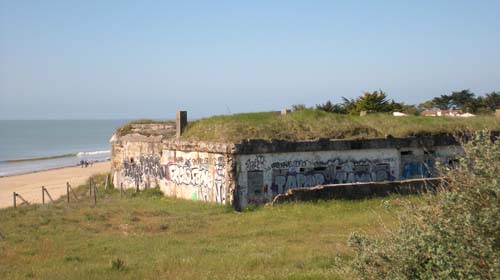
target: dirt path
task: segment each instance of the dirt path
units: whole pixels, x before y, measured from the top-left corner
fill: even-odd
[[[87,168],[75,167],[70,167],[46,171],[6,177],[0,178],[0,208],[13,206],[13,192],[16,192],[31,203],[41,203],[42,199],[41,194],[41,187],[45,186],[54,199],[66,194],[66,182],[68,182],[74,187],[82,184],[92,175],[100,173],[109,172],[110,168],[110,162],[105,162],[101,163],[97,163],[92,166]]]

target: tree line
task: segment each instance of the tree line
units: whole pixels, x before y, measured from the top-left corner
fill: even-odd
[[[441,95],[432,99],[416,105],[412,105],[401,102],[397,102],[392,99],[389,99],[387,94],[381,90],[370,92],[366,92],[361,96],[354,99],[349,99],[342,96],[342,102],[338,103],[334,103],[329,100],[322,104],[316,104],[315,109],[327,112],[342,114],[347,114],[358,115],[361,111],[374,112],[401,112],[412,115],[416,115],[425,110],[435,109],[448,110],[452,109],[477,114],[490,114],[500,107],[500,91],[488,93],[482,96],[477,96],[469,89],[459,91],[455,91],[450,94]],[[292,105],[294,111],[309,109],[302,104]]]

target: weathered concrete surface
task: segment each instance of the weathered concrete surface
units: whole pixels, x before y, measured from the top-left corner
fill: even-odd
[[[286,202],[301,201],[312,201],[338,199],[361,199],[378,196],[386,196],[392,194],[400,194],[405,195],[412,194],[416,194],[429,191],[434,191],[443,186],[443,179],[435,178],[430,179],[416,179],[387,182],[379,182],[361,183],[347,184],[325,185],[308,188],[302,188],[292,189],[283,194],[277,195],[272,202],[272,204],[278,204]]]
[[[232,175],[226,166],[231,164],[231,158],[221,154],[201,152],[186,152],[171,150],[162,150],[160,154],[142,154],[135,158],[131,157],[124,160],[122,169],[114,173],[114,180],[116,184],[128,188],[132,188],[143,189],[158,186],[166,195],[188,199],[199,200],[224,204],[229,203],[230,199],[232,184]]]
[[[345,184],[363,182],[378,182],[437,177],[436,164],[447,165],[454,162],[457,156],[463,153],[461,146],[436,146],[427,148],[407,147],[398,149],[392,148],[317,151],[272,153],[235,155],[236,162],[237,186],[240,207],[244,208],[249,204],[260,204],[272,201],[277,195],[285,193],[291,189],[331,184]]]
[[[446,135],[423,137],[395,138],[391,137],[375,139],[343,140],[320,139],[315,141],[273,141],[251,140],[238,143],[215,143],[196,141],[187,141],[175,137],[155,134],[132,133],[120,137],[116,135],[110,140],[113,178],[115,184],[130,188],[137,188],[141,189],[158,185],[169,196],[228,204],[237,209],[245,208],[249,204],[260,204],[270,202],[277,196],[283,194],[292,189],[329,184],[342,184],[360,182],[376,182],[435,177],[434,163],[447,164],[463,151],[453,136]],[[153,129],[165,130],[165,127],[157,127]]]
[[[176,129],[175,122],[171,121],[172,122],[156,123],[136,124],[132,124],[131,127],[132,127],[131,132],[134,133],[146,135],[161,135],[165,137],[172,137],[176,134]]]
[[[392,137],[382,138],[347,140],[323,139],[312,141],[297,141],[275,140],[271,141],[259,140],[249,140],[235,145],[235,149],[234,153],[239,154],[253,154],[293,152],[328,151],[357,150],[378,149],[422,148],[431,148],[435,146],[460,145],[452,135],[442,134],[444,135],[422,136],[417,137],[397,138]]]

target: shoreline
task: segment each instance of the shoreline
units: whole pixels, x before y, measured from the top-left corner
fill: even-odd
[[[5,175],[0,175],[0,179],[5,178],[16,176],[25,175],[36,173],[45,172],[55,170],[63,169],[68,168],[77,167],[81,168],[81,167],[80,165],[74,164],[76,165],[71,165],[58,167],[42,169],[41,170],[29,171],[23,172],[22,170],[20,173],[16,173]],[[95,162],[94,165],[96,164],[110,162],[110,159],[106,159],[108,160],[100,160]],[[90,167],[85,167],[87,168],[91,167],[89,166]],[[82,168],[82,169],[86,169],[84,168]]]
[[[111,161],[97,162],[92,166],[85,168],[78,166],[74,166],[55,168],[49,170],[30,172],[26,174],[9,175],[0,178],[0,208],[13,207],[12,196],[13,192],[17,192],[30,203],[41,203],[41,187],[44,186],[50,193],[53,198],[57,199],[66,194],[66,182],[69,182],[74,188],[84,183],[92,176],[98,174],[109,172],[111,168]]]
[[[77,155],[77,153],[71,153],[67,154],[52,156],[46,156],[29,158],[25,158],[6,160],[2,162],[11,163],[25,162],[34,161],[39,161],[46,160],[63,158],[70,157],[76,157]]]

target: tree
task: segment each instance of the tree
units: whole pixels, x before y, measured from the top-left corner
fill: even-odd
[[[490,93],[485,95],[484,99],[483,97],[484,105],[492,111],[494,111],[499,108],[500,108],[500,92],[492,92]]]
[[[386,93],[381,90],[378,91],[366,92],[361,96],[356,99],[348,99],[344,98],[344,105],[347,111],[351,114],[358,114],[362,111],[379,112],[388,112],[397,111],[402,109],[402,104],[398,103],[393,100],[388,100]]]
[[[316,105],[316,109],[327,112],[334,113],[342,114],[346,114],[346,111],[342,104],[334,104],[329,100],[325,103]]]
[[[424,102],[419,104],[418,107],[421,110],[429,110],[437,107],[437,105],[432,101],[426,101]]]
[[[400,103],[401,107],[401,109],[397,111],[399,111],[409,115],[419,115],[419,111],[417,107],[415,105],[411,105],[403,103]]]
[[[406,105],[403,103],[398,103],[393,100],[388,100],[386,93],[381,90],[378,91],[366,92],[361,96],[355,99],[350,99],[342,97],[343,102],[335,104],[330,101],[325,102],[324,104],[317,104],[315,109],[333,113],[346,114],[358,114],[362,111],[379,112],[384,112],[401,111],[407,109],[412,115],[415,109],[414,106]]]
[[[472,111],[477,103],[475,99],[475,94],[470,91],[470,89],[466,89],[466,90],[457,91],[452,93],[450,97],[452,106],[454,106],[459,109],[466,110],[468,109]]]
[[[441,95],[440,97],[436,97],[430,102],[440,109],[444,110],[455,109],[460,109],[465,111],[474,112],[477,110],[479,104],[478,103],[474,93],[471,92],[470,89],[465,89],[467,90],[456,91],[449,95]]]
[[[442,96],[433,98],[431,102],[438,108],[442,110],[446,110],[450,109],[452,105],[451,96],[445,95],[440,95]]]

